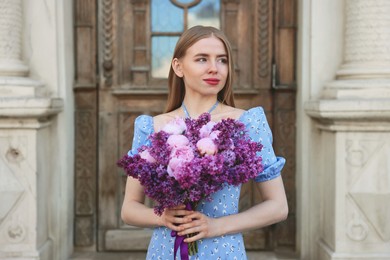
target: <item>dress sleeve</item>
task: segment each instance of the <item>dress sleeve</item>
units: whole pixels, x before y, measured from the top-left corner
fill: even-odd
[[[132,156],[138,153],[138,148],[139,148],[144,145],[149,145],[150,143],[148,136],[153,133],[153,118],[150,116],[144,115],[140,115],[135,119],[134,126],[134,133],[132,145],[131,151],[130,149],[127,154],[130,156]]]
[[[270,180],[280,176],[282,168],[284,167],[286,161],[285,158],[276,156],[275,155],[272,145],[273,140],[272,133],[266,118],[263,108],[257,107],[246,111],[242,118],[242,122],[246,125],[246,128],[251,139],[256,142],[259,142],[264,146],[259,154],[262,158],[264,169],[258,175],[254,180],[257,182],[262,182]]]

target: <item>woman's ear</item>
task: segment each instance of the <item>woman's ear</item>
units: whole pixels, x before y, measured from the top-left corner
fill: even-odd
[[[174,58],[172,61],[172,65],[171,65],[176,75],[181,78],[183,77],[183,73],[181,69],[181,64],[179,60],[180,59]]]

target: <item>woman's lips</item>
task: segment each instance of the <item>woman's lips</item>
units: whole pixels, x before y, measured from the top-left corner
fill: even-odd
[[[219,79],[211,78],[207,79],[204,79],[205,82],[210,85],[219,85],[217,84],[221,81]]]

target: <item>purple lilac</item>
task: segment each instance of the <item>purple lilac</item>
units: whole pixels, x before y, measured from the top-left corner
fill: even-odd
[[[127,175],[139,180],[140,184],[144,186],[145,194],[151,198],[159,203],[155,208],[155,213],[161,215],[165,208],[176,206],[188,202],[195,204],[204,199],[209,200],[212,194],[222,189],[225,184],[234,185],[238,185],[246,182],[250,179],[254,178],[263,170],[262,159],[258,154],[262,148],[262,144],[251,141],[245,130],[245,125],[236,120],[230,119],[225,119],[219,122],[213,127],[213,131],[218,130],[219,132],[218,137],[214,141],[218,148],[218,152],[214,155],[208,155],[202,156],[196,149],[196,144],[200,137],[199,130],[210,121],[210,114],[204,113],[197,119],[185,119],[187,129],[184,134],[190,142],[189,146],[194,150],[195,157],[189,162],[183,164],[180,169],[180,174],[175,178],[168,175],[167,168],[171,154],[171,147],[166,143],[170,134],[163,131],[157,132],[149,136],[151,142],[150,146],[143,146],[139,148],[139,152],[147,150],[157,162],[149,162],[141,158],[138,154],[131,157],[126,155],[118,162],[118,166],[124,169]]]

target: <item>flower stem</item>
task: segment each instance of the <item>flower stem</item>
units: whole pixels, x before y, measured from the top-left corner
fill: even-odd
[[[198,250],[197,242],[195,240],[194,242],[190,242],[188,245],[188,249],[189,255],[193,255],[197,254]]]

